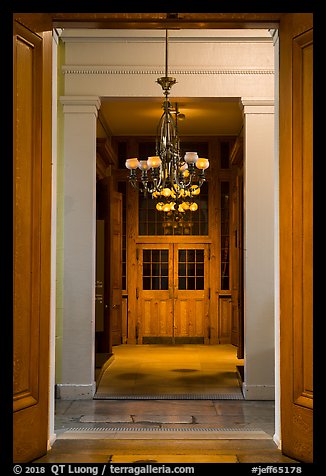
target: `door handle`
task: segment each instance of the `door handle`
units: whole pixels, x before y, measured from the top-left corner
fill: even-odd
[[[120,307],[118,304],[114,304],[112,307],[112,309],[115,309]]]

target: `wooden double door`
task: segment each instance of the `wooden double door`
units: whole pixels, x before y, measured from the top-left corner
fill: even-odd
[[[209,263],[208,257],[209,245],[205,244],[149,244],[139,245],[137,251],[137,315],[136,338],[138,343],[163,343],[167,342],[184,343],[207,343],[208,339],[209,319]]]

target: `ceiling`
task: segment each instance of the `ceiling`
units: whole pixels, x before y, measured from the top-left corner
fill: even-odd
[[[242,127],[242,113],[239,105],[239,101],[235,98],[230,99],[194,98],[169,98],[173,106],[177,103],[180,113],[185,115],[184,120],[178,120],[179,136],[202,136],[233,135],[237,136],[240,132]],[[155,136],[158,122],[162,113],[162,109],[163,97],[161,98],[102,98],[99,118],[101,123],[109,134],[115,136]]]

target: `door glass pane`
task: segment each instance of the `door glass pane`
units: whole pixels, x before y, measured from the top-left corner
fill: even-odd
[[[143,250],[143,262],[145,262],[150,263],[151,261],[151,250]]]
[[[161,266],[161,272],[162,276],[168,276],[168,263],[163,263],[162,261]]]
[[[188,289],[186,287],[186,278],[183,278],[179,277],[179,282],[178,286],[179,290],[184,290]]]
[[[203,290],[204,288],[204,277],[198,277],[197,275],[196,280],[196,289],[199,290]]]
[[[204,276],[204,263],[196,263],[196,276]]]
[[[185,262],[186,260],[186,250],[179,250],[179,262]]]
[[[146,276],[151,276],[151,264],[149,263],[143,263],[143,274],[144,278]]]
[[[152,262],[159,262],[160,260],[160,250],[152,250]]]
[[[189,249],[187,250],[179,250],[178,255],[178,286],[179,290],[204,290],[204,250]]]
[[[168,277],[169,271],[168,267],[169,251],[167,250],[162,250],[155,249],[151,250],[143,250],[143,290],[168,290]]]
[[[179,263],[178,266],[179,271],[178,272],[179,276],[186,276],[186,264],[184,263]]]
[[[161,254],[161,262],[163,262],[168,263],[169,257],[169,251],[167,250],[160,250]]]

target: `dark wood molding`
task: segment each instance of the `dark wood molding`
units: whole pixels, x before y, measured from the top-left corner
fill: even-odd
[[[107,175],[107,169],[109,166],[113,166],[113,168],[117,168],[118,162],[117,154],[111,141],[106,138],[97,138],[96,155],[96,171],[97,179],[104,179]]]
[[[243,137],[239,136],[236,140],[232,148],[230,155],[230,161],[232,166],[234,166],[241,167],[243,163]]]

